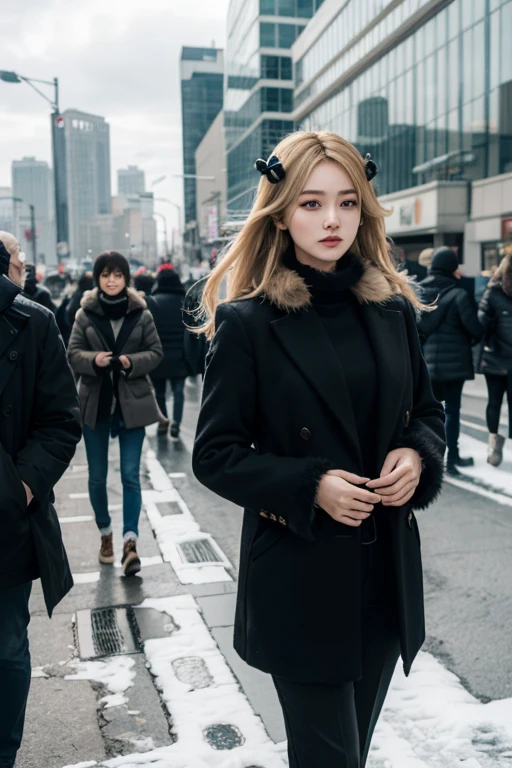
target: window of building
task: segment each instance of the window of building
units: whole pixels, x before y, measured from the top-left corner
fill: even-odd
[[[296,13],[295,0],[277,0],[277,15],[282,16],[290,16],[295,17]]]
[[[291,48],[296,38],[296,25],[292,24],[278,24],[278,47],[283,48]]]
[[[262,55],[261,60],[261,77],[268,79],[279,79],[279,57],[275,56],[270,56]]]
[[[297,0],[297,16],[304,18],[311,18],[313,14],[313,0]]]
[[[275,0],[260,0],[260,14],[265,15],[275,15]]]
[[[260,47],[276,47],[275,32],[276,34],[276,25],[272,23],[264,22],[260,22]]]

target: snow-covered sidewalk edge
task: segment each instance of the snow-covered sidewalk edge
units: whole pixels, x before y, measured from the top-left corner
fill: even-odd
[[[508,441],[505,445],[504,458],[500,467],[493,467],[487,463],[487,445],[481,441],[468,435],[461,433],[459,441],[460,455],[473,457],[475,462],[474,467],[458,468],[461,474],[460,478],[445,477],[446,482],[482,495],[487,495],[498,503],[512,506],[512,447]]]

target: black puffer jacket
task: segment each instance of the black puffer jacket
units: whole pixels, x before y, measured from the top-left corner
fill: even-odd
[[[423,350],[425,359],[432,379],[438,381],[470,380],[474,378],[474,368],[471,347],[483,337],[483,329],[478,320],[476,306],[467,292],[459,286],[458,279],[439,270],[431,270],[429,276],[419,284],[422,289],[421,300],[427,304],[436,302],[438,307],[435,311],[441,313],[442,321],[438,329],[426,337]],[[420,335],[424,335],[427,327],[432,323],[431,313],[425,313],[418,325]]]
[[[480,372],[497,375],[505,375],[512,370],[512,296],[505,292],[503,282],[499,282],[489,285],[485,292],[479,307],[478,317],[485,330],[485,342],[480,367]]]
[[[184,378],[191,374],[185,360],[184,347],[184,339],[186,331],[182,316],[182,311],[185,295],[184,289],[178,278],[171,286],[169,278],[173,275],[163,275],[159,273],[154,291],[151,296],[146,296],[147,305],[152,314],[163,348],[164,358],[155,370],[151,373],[152,378]]]

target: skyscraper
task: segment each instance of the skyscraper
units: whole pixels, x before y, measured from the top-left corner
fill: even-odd
[[[226,88],[224,104],[228,179],[228,209],[232,212],[247,211],[251,206],[260,176],[254,171],[254,161],[259,157],[267,158],[274,147],[285,135],[293,131],[293,80],[291,47],[312,16],[322,4],[323,0],[231,0],[228,12],[228,38],[226,64]]]
[[[128,166],[127,169],[119,169],[117,173],[118,177],[118,195],[143,194],[145,191],[145,176],[144,171],[135,166]]]
[[[87,256],[87,244],[82,241],[80,223],[111,212],[110,136],[109,125],[104,118],[72,109],[63,112],[65,134],[70,246],[72,258],[79,261]]]
[[[19,207],[19,214],[20,232],[18,232],[21,246],[27,253],[28,260],[32,261],[30,205],[34,206],[36,233],[36,259],[44,255],[46,264],[53,265],[57,263],[56,250],[56,238],[54,218],[53,182],[51,170],[47,162],[37,160],[33,157],[26,157],[12,163],[12,182],[13,196],[24,201]]]
[[[223,102],[223,51],[215,48],[198,48],[182,47],[180,66],[182,105],[183,165],[183,173],[192,175],[196,174],[195,151],[222,108]],[[190,221],[196,221],[196,180],[192,178],[184,178],[185,228]],[[219,147],[219,152],[224,152],[224,147]]]

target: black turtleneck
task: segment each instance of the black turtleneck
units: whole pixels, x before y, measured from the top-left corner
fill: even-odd
[[[359,304],[351,290],[361,278],[364,268],[357,256],[347,253],[338,261],[335,272],[322,272],[299,262],[291,248],[284,257],[284,262],[287,267],[296,271],[304,280],[309,289],[313,308],[317,313],[328,335],[334,351],[342,364],[349,391],[363,459],[363,472],[370,478],[378,477],[375,452],[375,440],[377,397],[377,373],[375,359],[370,340],[363,322]]]

